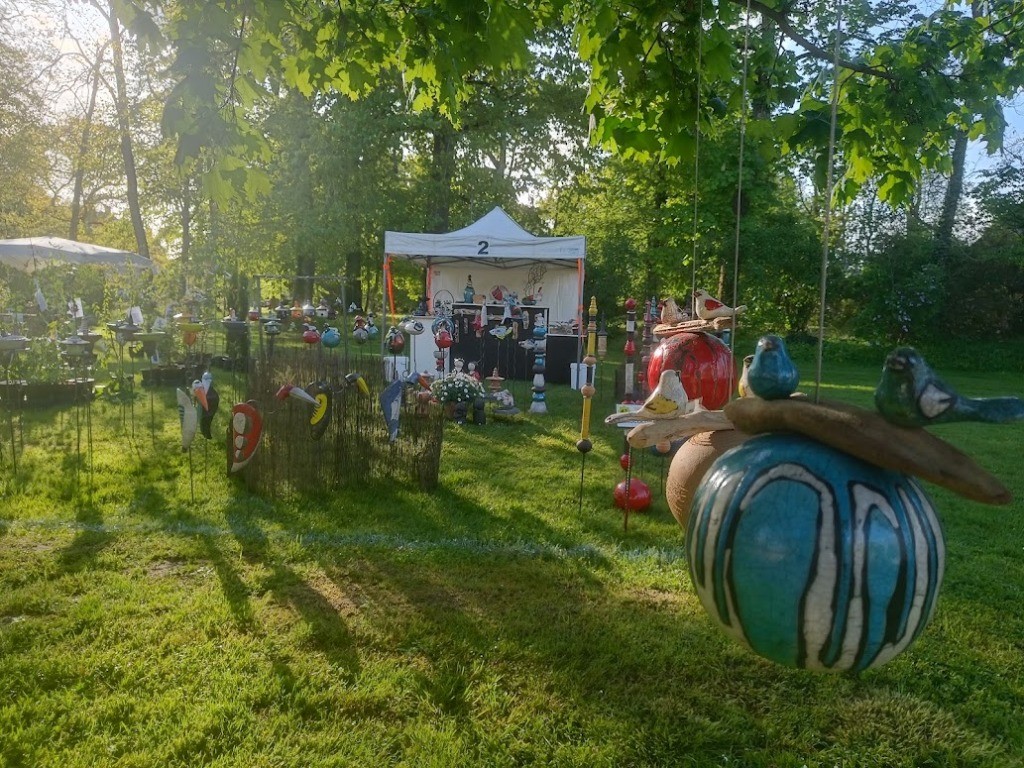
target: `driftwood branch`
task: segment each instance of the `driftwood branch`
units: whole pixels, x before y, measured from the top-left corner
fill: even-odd
[[[733,425],[722,411],[714,411],[701,409],[673,419],[654,421],[646,421],[633,428],[627,435],[628,442],[634,448],[643,448],[686,437],[699,433],[734,429]]]
[[[751,434],[778,431],[796,432],[854,456],[873,465],[922,478],[970,499],[989,504],[1009,504],[1012,500],[1012,494],[1001,482],[952,445],[922,429],[895,426],[874,412],[843,403],[815,403],[801,398],[767,401],[756,398],[742,398],[725,405],[724,412],[737,428]]]

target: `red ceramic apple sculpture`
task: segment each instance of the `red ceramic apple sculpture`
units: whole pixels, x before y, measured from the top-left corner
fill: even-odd
[[[648,386],[652,391],[658,384],[663,370],[674,369],[678,371],[686,394],[692,400],[700,398],[704,407],[710,410],[720,409],[728,402],[731,388],[736,380],[733,367],[732,357],[729,347],[713,335],[701,332],[691,333],[685,332],[666,337],[652,353],[647,370]]]

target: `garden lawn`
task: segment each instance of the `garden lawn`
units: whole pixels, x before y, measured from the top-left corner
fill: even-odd
[[[0,500],[0,766],[645,766],[1012,766],[1024,764],[1024,479],[1019,467],[1024,426],[947,425],[935,430],[1003,479],[1017,499],[1011,507],[984,507],[928,485],[947,533],[947,570],[936,619],[909,651],[882,668],[856,676],[814,674],[772,665],[736,646],[711,625],[693,593],[686,570],[682,533],[660,493],[667,462],[646,451],[635,456],[635,473],[651,484],[656,503],[627,524],[611,503],[612,488],[621,478],[622,433],[599,422],[612,408],[610,370],[602,372],[595,402],[595,449],[587,458],[580,499],[579,395],[565,387],[549,387],[549,415],[446,429],[440,486],[433,494],[391,484],[263,501],[223,476],[223,434],[209,445],[198,436],[190,458],[177,450],[179,429],[172,388],[138,398],[133,419],[115,403],[91,406],[94,468],[90,479],[84,410],[25,413],[18,473],[13,475],[5,413]],[[825,368],[823,396],[869,405],[879,369],[836,364]],[[973,395],[1024,394],[1019,374],[945,377]]]

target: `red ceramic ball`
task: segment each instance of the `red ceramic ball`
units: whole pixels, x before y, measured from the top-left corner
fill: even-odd
[[[621,455],[619,461],[620,465],[623,470],[628,470],[631,464],[631,460],[630,455],[627,453]]]
[[[680,333],[665,338],[652,353],[647,370],[648,387],[652,390],[658,385],[663,370],[673,369],[679,371],[684,390],[690,399],[702,399],[703,406],[710,410],[720,409],[729,401],[730,386],[736,379],[733,369],[732,356],[728,346],[711,334],[699,333]]]
[[[627,496],[627,481],[622,481],[616,486],[614,492],[615,505],[621,509],[627,509],[632,512],[639,512],[649,508],[652,499],[650,488],[645,482],[633,477],[628,484],[628,500]]]
[[[636,302],[634,298],[629,298],[625,301],[624,306],[627,311],[631,311],[635,310],[636,306]]]
[[[441,329],[435,336],[435,344],[440,349],[447,349],[451,347],[453,342],[451,334],[447,330]]]
[[[302,337],[303,341],[308,344],[314,344],[320,342],[320,335],[318,331],[314,329],[308,329],[303,332]]]

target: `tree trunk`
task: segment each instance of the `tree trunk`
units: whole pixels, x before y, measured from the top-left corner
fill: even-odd
[[[359,307],[365,307],[363,293],[363,289],[361,277],[362,255],[359,250],[353,249],[348,251],[346,255],[345,278],[345,300],[347,305],[353,302]]]
[[[455,151],[456,147],[456,132],[451,123],[442,115],[435,113],[436,125],[432,135],[432,147],[430,173],[430,186],[432,194],[432,204],[428,211],[427,231],[433,233],[443,233],[451,230],[450,220],[452,196],[452,180],[456,163]]]
[[[100,82],[100,70],[106,45],[98,49],[92,71],[92,83],[75,167],[73,197],[71,204],[71,218],[69,232],[69,239],[78,241],[79,227],[82,216],[81,206],[83,193],[85,168],[84,162],[89,150],[92,125]]]
[[[149,258],[148,240],[142,217],[139,198],[138,183],[130,126],[128,101],[120,26],[111,0],[108,6],[108,21],[110,31],[116,89],[115,101],[121,149],[125,170],[128,203],[139,255]]]
[[[180,217],[182,232],[181,258],[183,263],[187,264],[190,257],[192,242],[192,201],[191,190],[187,180],[182,191],[182,195],[180,209]]]
[[[955,136],[952,152],[952,172],[944,195],[942,208],[937,226],[935,240],[935,254],[938,261],[943,262],[948,259],[952,245],[956,212],[962,195],[968,138],[965,132],[958,130]]]
[[[653,204],[655,223],[647,238],[647,252],[644,258],[645,269],[643,291],[644,297],[657,296],[660,287],[656,265],[657,260],[661,257],[665,244],[663,233],[662,219],[668,198],[667,183],[664,166],[659,164],[656,169],[654,181]]]

